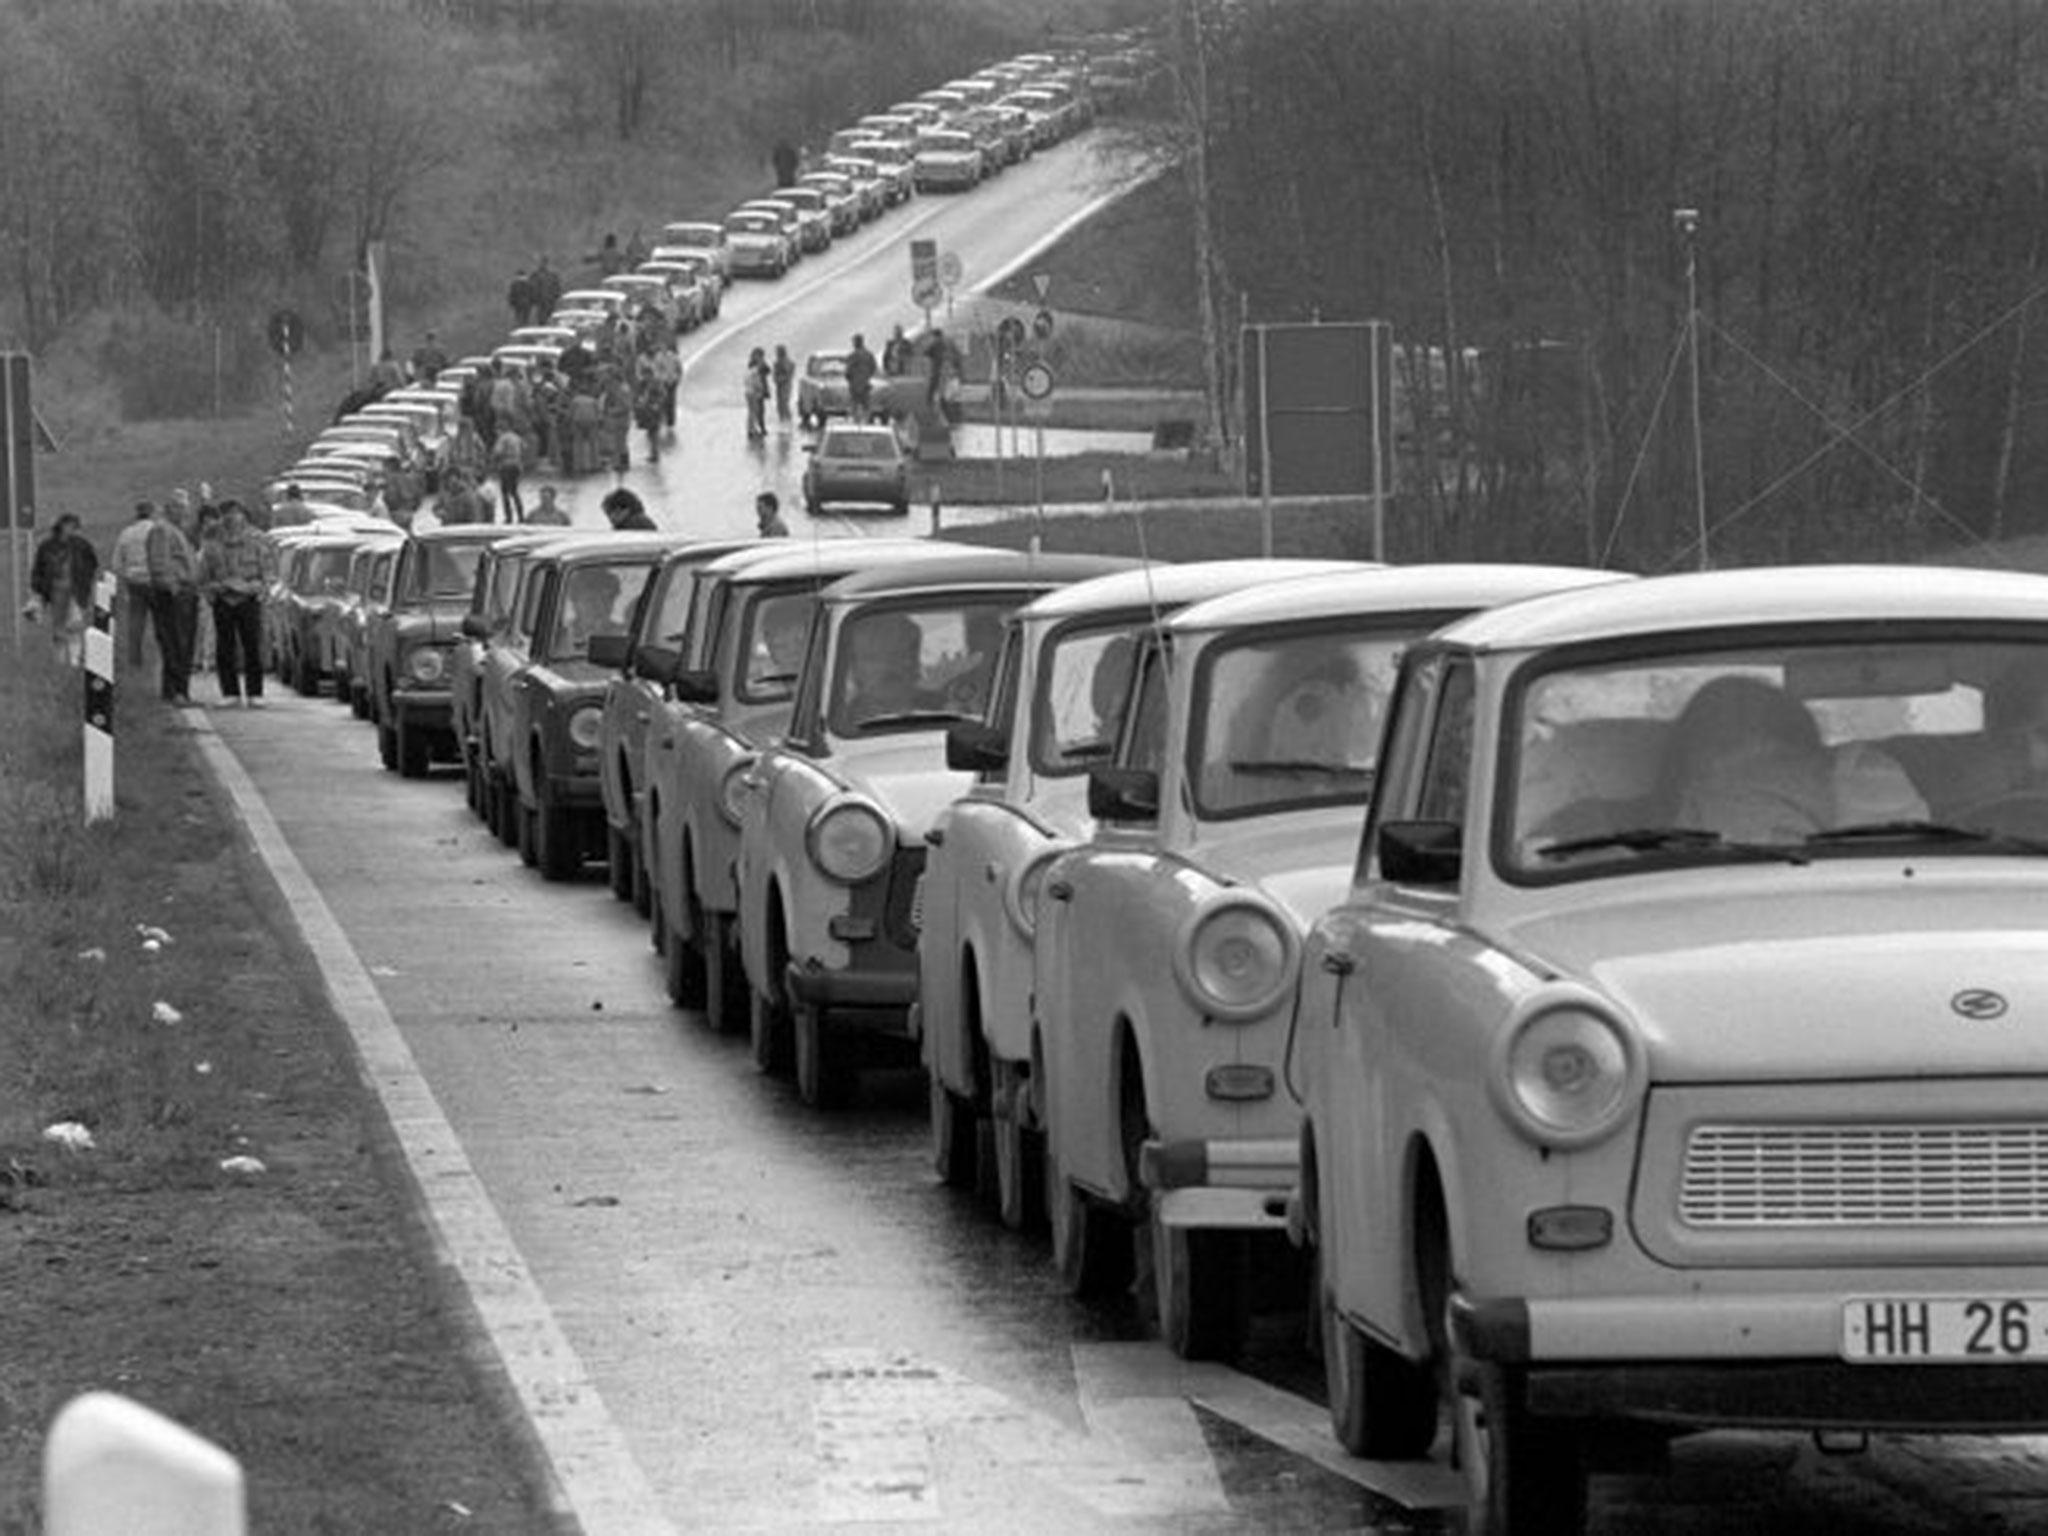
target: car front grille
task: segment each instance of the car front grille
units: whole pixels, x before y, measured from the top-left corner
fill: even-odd
[[[1686,1139],[1678,1196],[1678,1216],[1688,1228],[1714,1230],[1787,1228],[1976,1227],[2048,1221],[2048,1124],[2021,1122],[1991,1123],[1889,1122],[1880,1124],[1696,1124]]]

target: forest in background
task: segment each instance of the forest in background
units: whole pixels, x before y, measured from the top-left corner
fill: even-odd
[[[1402,498],[1425,503],[1435,550],[1457,554],[1509,519],[1534,551],[1650,568],[1698,564],[1701,499],[1714,563],[1914,554],[1932,547],[2048,530],[2048,358],[2038,340],[2048,202],[2048,5],[2034,0],[1176,0],[1168,6],[1177,109],[1158,146],[1180,158],[1199,211],[1219,379],[1228,395],[1238,320],[1387,319],[1411,363],[1433,355],[1450,366],[1404,377],[1432,426],[1404,444]],[[1704,498],[1694,483],[1687,256],[1696,258]],[[1690,246],[1674,215],[1686,207],[1699,215]]]

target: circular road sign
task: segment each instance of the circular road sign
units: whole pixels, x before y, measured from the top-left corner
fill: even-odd
[[[958,287],[964,275],[964,265],[962,259],[957,252],[949,250],[942,253],[939,260],[939,273],[942,283],[949,289]]]
[[[304,336],[304,326],[301,318],[293,309],[280,307],[270,315],[266,328],[266,337],[271,348],[278,356],[288,358],[302,349]]]
[[[928,310],[935,308],[943,301],[943,291],[937,279],[929,275],[920,275],[914,280],[911,292],[912,302],[920,308]]]
[[[1039,361],[1034,361],[1025,367],[1021,375],[1019,387],[1026,398],[1033,401],[1042,401],[1049,398],[1053,392],[1055,383],[1054,375],[1050,367]]]

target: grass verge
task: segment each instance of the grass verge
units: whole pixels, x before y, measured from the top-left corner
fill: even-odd
[[[556,1527],[518,1444],[494,1411],[374,1156],[370,1111],[311,969],[251,878],[242,836],[210,791],[179,715],[145,699],[121,705],[116,817],[89,829],[80,823],[78,678],[35,644],[0,668],[0,1099],[0,1272],[8,1276],[0,1351],[0,1536],[40,1531],[40,1454],[50,1418],[79,1391],[117,1390],[192,1427],[243,1461],[252,1531],[553,1531]],[[44,1131],[65,1122],[83,1128],[93,1145],[69,1151]]]

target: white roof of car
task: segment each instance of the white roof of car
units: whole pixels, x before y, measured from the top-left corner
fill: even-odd
[[[1167,623],[1174,633],[1237,627],[1248,624],[1331,618],[1358,613],[1488,608],[1563,589],[1631,581],[1627,574],[1586,568],[1527,564],[1444,564],[1369,567],[1250,588],[1187,607]]]
[[[1044,595],[1020,611],[1020,618],[1056,620],[1084,613],[1154,604],[1178,608],[1271,581],[1290,580],[1363,569],[1358,562],[1330,559],[1248,558],[1160,564],[1083,580]]]
[[[786,539],[771,539],[719,557],[705,565],[705,572],[736,581],[761,582],[798,577],[813,571],[828,572],[834,576],[888,561],[927,558],[941,553],[958,554],[963,550],[960,545],[908,537],[856,537],[823,539],[798,544]]]
[[[1814,622],[1907,621],[1918,619],[2048,621],[2048,579],[2039,574],[1909,565],[1819,565],[1758,568],[1660,576],[1598,589],[1543,598],[1458,623],[1445,636],[1481,650],[1518,649],[1664,633]]]

